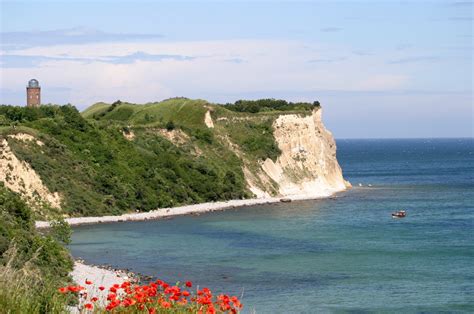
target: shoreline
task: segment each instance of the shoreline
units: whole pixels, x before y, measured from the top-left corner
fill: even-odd
[[[305,195],[286,197],[260,198],[203,203],[169,208],[163,208],[155,210],[149,212],[124,214],[115,216],[85,217],[68,218],[66,221],[69,225],[74,226],[88,224],[108,223],[132,221],[142,221],[156,219],[161,219],[174,216],[189,215],[205,213],[233,208],[257,205],[283,203],[295,201],[313,200],[337,197],[333,195],[346,190],[334,191],[328,195],[310,196]],[[89,264],[78,257],[74,262],[74,267],[70,274],[74,282],[85,287],[88,296],[96,296],[98,299],[98,305],[105,306],[107,302],[108,288],[115,284],[121,284],[126,281],[137,282],[148,279],[148,276],[137,274],[127,270],[120,269],[116,269],[106,265],[97,265]],[[36,221],[36,228],[47,228],[50,226],[48,221]],[[79,306],[70,308],[70,313],[79,313],[82,302],[80,298]],[[85,280],[93,281],[91,285],[86,285]],[[102,291],[98,288],[101,286],[107,287]]]
[[[97,306],[105,307],[109,290],[114,284],[121,284],[124,282],[129,281],[133,283],[140,281],[139,276],[126,270],[114,269],[110,267],[87,264],[82,260],[75,260],[73,269],[69,274],[75,283],[85,288],[85,291],[89,297],[98,297]],[[80,313],[80,310],[85,302],[79,296],[79,304],[76,306],[71,306],[69,309],[70,313]],[[85,284],[86,279],[92,282],[92,284]],[[106,288],[103,291],[98,288],[102,286]]]
[[[204,203],[157,209],[148,212],[130,213],[119,215],[102,216],[80,217],[66,218],[65,221],[71,226],[90,224],[121,222],[132,221],[144,221],[183,215],[198,214],[240,207],[257,205],[270,204],[303,200],[310,200],[323,199],[333,197],[336,193],[346,191],[345,190],[336,190],[332,191],[326,195],[316,195],[312,196],[304,195],[299,195],[283,197],[259,198],[213,202]],[[36,221],[35,225],[38,229],[50,227],[50,221]]]

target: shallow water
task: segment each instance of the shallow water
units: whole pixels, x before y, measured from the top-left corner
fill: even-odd
[[[474,210],[474,139],[452,139],[448,140],[338,140],[338,157],[346,178],[355,186],[352,190],[338,194],[337,198],[248,207],[194,216],[177,217],[170,220],[119,223],[74,227],[72,254],[94,264],[110,264],[170,281],[189,280],[218,292],[226,292],[243,296],[246,312],[268,313],[361,312],[405,312],[474,311],[474,238],[473,234]],[[405,208],[408,212],[406,219],[391,219],[391,211]]]

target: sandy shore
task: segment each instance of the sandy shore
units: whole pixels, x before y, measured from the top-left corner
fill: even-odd
[[[340,191],[335,191],[332,193],[328,193],[328,195],[310,196],[305,195],[299,196],[280,197],[272,198],[261,198],[238,200],[204,203],[168,208],[163,208],[147,212],[125,214],[113,216],[79,217],[65,219],[68,224],[72,226],[85,224],[108,223],[130,221],[139,221],[157,219],[180,215],[197,214],[245,206],[276,203],[286,201],[306,200],[326,198]],[[36,228],[48,228],[50,225],[48,221],[36,221]]]
[[[163,208],[147,212],[137,213],[132,213],[114,216],[83,217],[71,218],[67,218],[66,221],[71,225],[91,224],[100,223],[105,223],[129,221],[139,221],[163,218],[172,216],[203,213],[237,207],[265,204],[280,202],[282,198],[262,198],[258,199],[233,200],[218,202],[196,204],[169,208]],[[49,221],[36,221],[36,228],[45,228],[49,227]]]
[[[99,299],[97,304],[101,306],[105,306],[110,287],[114,284],[120,284],[126,281],[134,281],[133,275],[121,270],[117,270],[107,269],[103,267],[93,266],[87,265],[79,261],[75,261],[73,270],[70,274],[75,283],[86,288],[86,291],[89,298],[96,297]],[[79,313],[79,308],[84,302],[80,302],[79,307],[71,307],[70,310],[71,313]],[[86,279],[93,283],[89,285],[85,283]],[[102,291],[98,288],[102,286],[106,288]]]

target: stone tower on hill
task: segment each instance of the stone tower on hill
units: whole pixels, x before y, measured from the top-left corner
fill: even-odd
[[[34,79],[32,79],[28,82],[27,91],[27,107],[39,107],[41,103],[41,88],[40,88],[38,80]]]

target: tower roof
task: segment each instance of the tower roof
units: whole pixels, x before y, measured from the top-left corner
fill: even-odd
[[[38,80],[34,79],[30,79],[32,80],[29,80],[28,85],[28,87],[39,87],[39,83]]]

